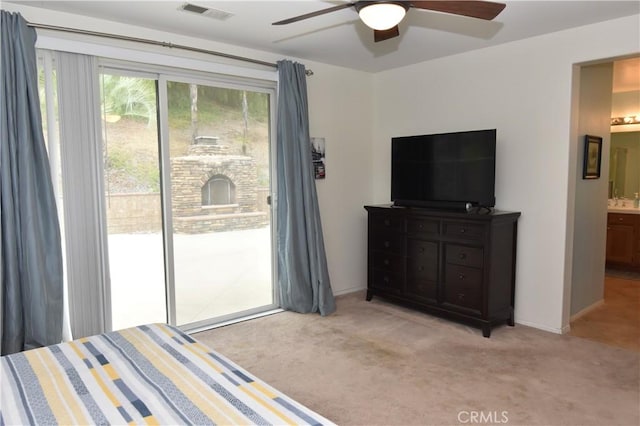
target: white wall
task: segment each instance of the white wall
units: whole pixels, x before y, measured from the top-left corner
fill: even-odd
[[[308,85],[311,136],[326,137],[326,154],[327,176],[325,180],[317,181],[317,188],[332,287],[335,295],[366,288],[366,221],[363,206],[372,199],[370,179],[371,171],[370,151],[371,145],[372,87],[370,74],[339,67],[307,61],[301,61],[315,74],[307,79]],[[180,44],[273,62],[283,58],[268,52],[260,51],[96,19],[76,16],[69,14],[42,10],[28,6],[5,3],[1,8],[13,12],[20,12],[28,22],[88,29],[99,32],[125,34],[130,36]],[[200,66],[210,63],[212,69],[227,69],[216,64],[229,64],[237,68],[245,68],[244,74],[260,76],[273,71],[268,68],[221,59],[206,55],[159,47],[139,45],[100,38],[87,37],[50,31],[38,31],[39,37],[50,48],[73,45],[84,53],[106,56],[126,57],[130,60],[154,59],[153,53],[174,57],[166,64],[181,67],[186,63],[185,57],[191,59]],[[70,39],[69,43],[52,42],[51,37]],[[134,49],[134,54],[128,53],[123,55],[122,50],[112,46]],[[78,39],[90,43],[77,43]]]
[[[373,202],[389,202],[390,140],[392,136],[488,128],[498,128],[496,178],[496,209],[522,211],[519,222],[517,264],[516,322],[559,333],[568,325],[571,281],[575,179],[578,158],[577,149],[570,141],[577,139],[577,120],[572,116],[573,64],[640,52],[638,15],[506,44],[481,50],[422,63],[374,75],[374,103]],[[589,232],[576,228],[575,232]]]
[[[308,79],[310,128],[311,136],[326,137],[326,179],[315,181],[320,205],[326,250],[334,294],[341,294],[366,288],[366,213],[363,206],[372,200],[372,188],[369,177],[373,174],[370,160],[372,140],[371,118],[373,111],[371,75],[339,68],[312,64],[314,71],[320,71]]]
[[[571,294],[571,316],[595,305],[604,299],[604,278],[606,242],[607,201],[609,167],[611,106],[613,73],[613,62],[594,65],[582,66],[579,75],[578,137],[572,143],[577,151],[578,165],[576,172],[575,209],[574,226],[575,230],[588,230],[588,232],[575,232],[573,242],[573,260]],[[597,179],[582,179],[583,168],[585,135],[602,136],[601,178]]]

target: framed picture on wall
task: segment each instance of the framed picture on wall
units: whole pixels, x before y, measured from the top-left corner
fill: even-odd
[[[584,151],[583,174],[583,179],[598,179],[600,176],[601,168],[602,146],[602,137],[587,135],[585,136]]]
[[[325,158],[325,138],[321,137],[311,137],[312,157],[315,179],[325,179],[326,175]]]

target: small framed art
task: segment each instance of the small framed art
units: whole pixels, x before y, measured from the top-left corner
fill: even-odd
[[[600,176],[601,168],[602,146],[602,137],[586,135],[584,145],[583,179],[598,179]]]

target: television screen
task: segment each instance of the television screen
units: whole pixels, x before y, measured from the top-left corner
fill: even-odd
[[[391,198],[395,205],[413,206],[456,207],[464,207],[468,203],[474,206],[491,207],[495,206],[495,167],[496,129],[483,130],[392,138],[392,159]]]

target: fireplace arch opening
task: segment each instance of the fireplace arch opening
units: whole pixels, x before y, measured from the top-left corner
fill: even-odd
[[[236,202],[236,191],[235,184],[227,177],[223,175],[214,175],[204,184],[201,191],[202,197],[202,206],[217,206],[235,204]]]

